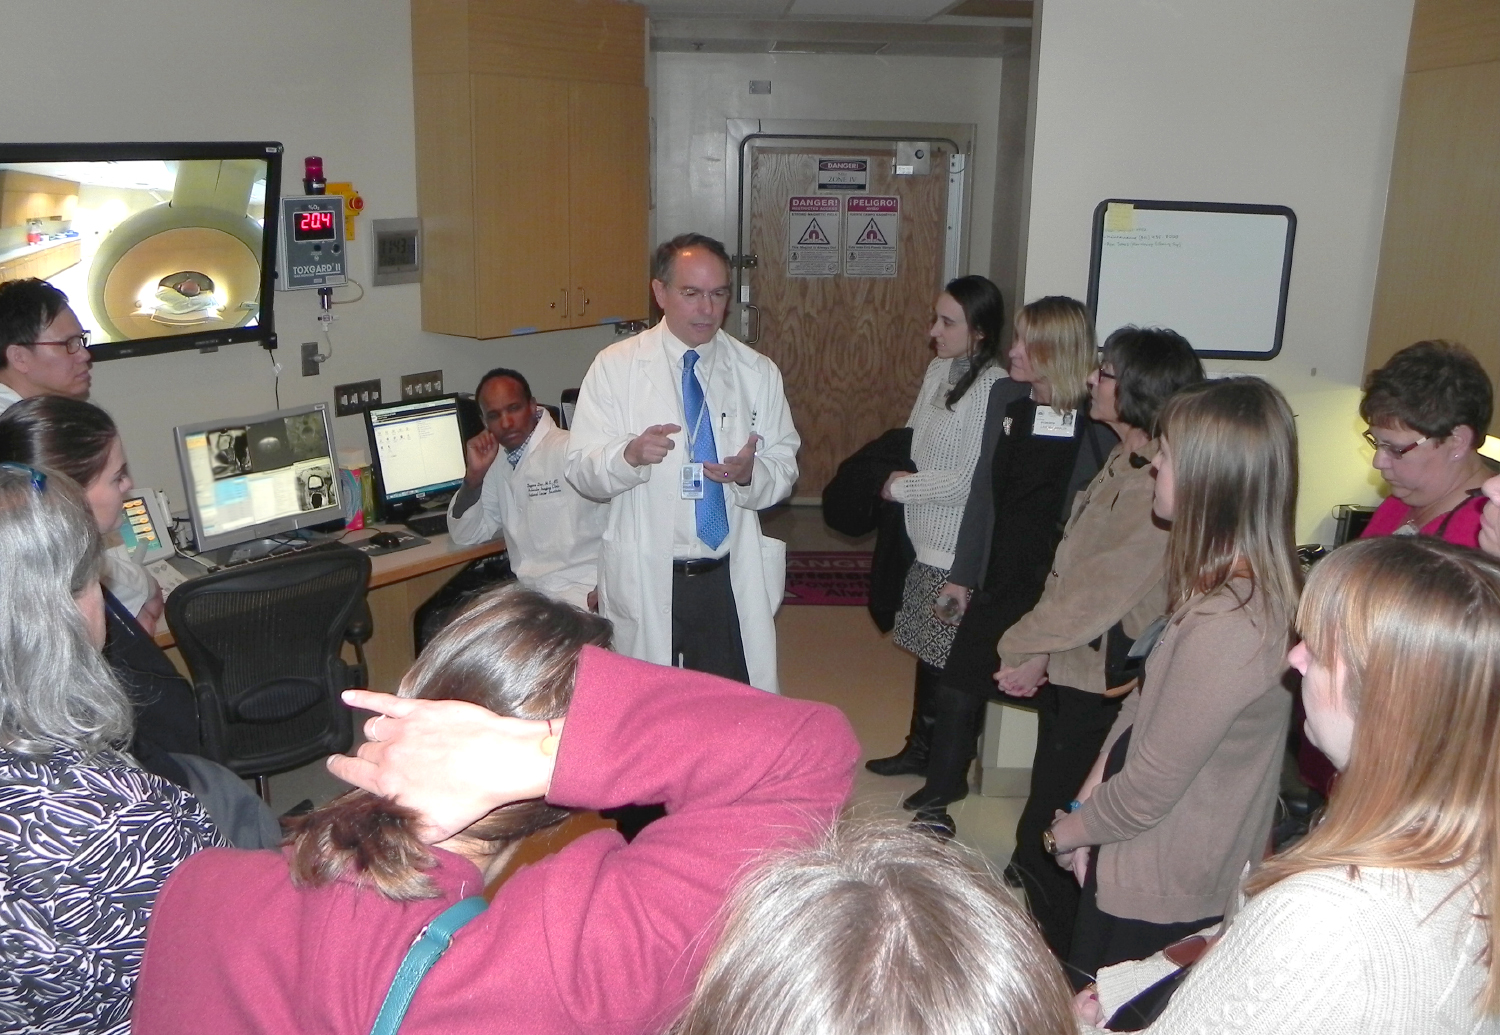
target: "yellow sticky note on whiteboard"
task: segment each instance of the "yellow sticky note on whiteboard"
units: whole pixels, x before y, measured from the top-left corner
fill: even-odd
[[[1135,230],[1134,207],[1129,203],[1112,202],[1107,205],[1104,226],[1104,230],[1112,232],[1127,232]]]

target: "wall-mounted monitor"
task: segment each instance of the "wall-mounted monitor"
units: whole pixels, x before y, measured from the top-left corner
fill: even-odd
[[[91,355],[102,360],[255,341],[274,345],[273,288],[282,145],[275,142],[168,142],[160,143],[0,143],[0,281],[38,277],[63,290],[84,327],[92,331]]]
[[[174,438],[199,553],[248,543],[342,518],[327,403],[319,403],[247,417],[201,422],[174,428]]]

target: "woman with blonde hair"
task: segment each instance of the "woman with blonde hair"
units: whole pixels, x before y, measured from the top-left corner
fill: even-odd
[[[1030,918],[978,855],[913,830],[893,825],[846,822],[820,843],[769,861],[750,877],[733,898],[726,927],[701,976],[691,1004],[672,1035],[1074,1035],[1067,983]]]
[[[933,697],[933,724],[925,785],[904,800],[903,807],[917,812],[917,823],[951,834],[955,826],[944,807],[965,797],[986,701],[995,695],[996,643],[1007,628],[1034,606],[1040,597],[1073,493],[1090,481],[1113,444],[1113,433],[1089,420],[1087,403],[1096,347],[1090,316],[1081,302],[1062,296],[1049,296],[1023,306],[1016,314],[1010,352],[1010,382],[1030,389],[988,409],[983,446],[960,531],[958,552],[976,547],[983,558],[976,568],[983,576],[974,589],[949,582],[936,605],[960,625]],[[1002,381],[991,392],[1010,391]]]
[[[1148,1031],[1155,1032],[1317,1032],[1321,1035],[1385,1032],[1418,1035],[1500,1029],[1500,980],[1494,924],[1500,880],[1500,562],[1430,537],[1380,537],[1343,547],[1313,569],[1298,614],[1303,641],[1291,652],[1291,664],[1302,672],[1307,734],[1342,771],[1321,823],[1293,848],[1265,862],[1246,883],[1249,899]],[[1116,968],[1101,985],[1109,1010],[1154,976],[1151,961]],[[1095,1024],[1100,1012],[1084,1010]]]
[[[1298,459],[1293,416],[1282,394],[1261,379],[1240,377],[1203,383],[1180,390],[1162,410],[1154,515],[1171,524],[1166,555],[1168,618],[1146,662],[1142,683],[1126,699],[1072,812],[1061,814],[1043,835],[1044,846],[1077,874],[1083,886],[1070,956],[1075,983],[1087,983],[1102,966],[1147,956],[1223,917],[1247,865],[1262,858],[1267,843],[1291,708],[1291,696],[1283,685],[1288,640],[1301,582],[1293,541]]]
[[[209,851],[176,872],[157,902],[136,997],[134,1031],[146,1033],[309,1031],[363,1035],[371,1031],[413,942],[457,904],[483,894],[527,835],[559,822],[574,808],[598,810],[640,801],[664,801],[667,813],[627,844],[615,830],[595,830],[507,878],[421,982],[399,1029],[407,1035],[480,1033],[510,1026],[534,1033],[606,1031],[619,1035],[657,1035],[679,1013],[707,950],[708,932],[732,885],[759,851],[811,843],[832,822],[848,791],[858,750],[845,719],[830,706],[784,698],[720,678],[640,662],[600,649],[611,633],[608,621],[522,588],[508,587],[482,598],[429,643],[396,696],[350,691],[347,702],[374,711],[357,759],[334,755],[329,767],[362,787],[305,816],[282,851]]]

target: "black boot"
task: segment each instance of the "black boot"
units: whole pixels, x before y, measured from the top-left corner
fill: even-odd
[[[941,669],[918,660],[916,670],[913,711],[909,733],[904,748],[895,755],[870,760],[865,763],[866,769],[880,776],[926,775],[932,727],[934,722],[932,707],[933,692],[941,675]]]
[[[969,793],[968,776],[969,768],[977,754],[977,739],[982,729],[986,703],[984,698],[940,684],[933,693],[934,718],[926,784],[902,802],[902,807],[910,811],[931,810],[962,800]]]

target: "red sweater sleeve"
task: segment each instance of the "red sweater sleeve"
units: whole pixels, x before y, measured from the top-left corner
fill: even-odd
[[[523,913],[542,925],[547,969],[558,1002],[579,1029],[644,1030],[670,1021],[682,1005],[716,933],[715,920],[735,879],[769,849],[808,843],[832,822],[849,793],[859,748],[845,717],[831,706],[785,698],[716,677],[648,664],[586,647],[549,797],[554,803],[585,808],[664,802],[669,815],[650,825],[628,846],[613,831],[592,835],[542,864],[521,871],[502,888],[489,912],[504,924],[516,923]]]

